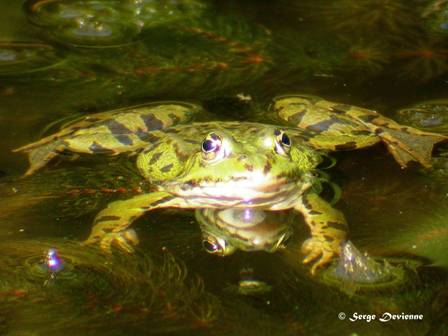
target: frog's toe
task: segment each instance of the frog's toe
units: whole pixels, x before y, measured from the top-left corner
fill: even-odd
[[[112,246],[118,247],[118,248],[126,253],[132,254],[134,251],[134,246],[138,245],[139,241],[138,237],[136,233],[133,229],[129,229],[121,232],[111,232],[106,234],[102,237],[97,236],[89,237],[85,242],[85,244],[95,244],[99,242],[99,246],[105,253],[112,254]]]
[[[313,266],[311,268],[311,274],[314,275],[317,269],[323,267],[329,263],[330,263],[334,256],[338,254],[338,251],[335,251],[328,242],[323,239],[317,237],[313,237],[308,239],[303,243],[302,247],[302,251],[306,256],[302,263],[308,264],[314,262]]]

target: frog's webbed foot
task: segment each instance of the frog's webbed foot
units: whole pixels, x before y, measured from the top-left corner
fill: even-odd
[[[87,239],[84,243],[86,245],[95,245],[99,244],[100,248],[105,252],[112,255],[112,246],[116,247],[123,251],[123,252],[131,254],[134,253],[134,246],[137,246],[139,244],[139,240],[135,230],[131,229],[126,230],[121,232],[114,232],[106,233],[102,235],[93,235]]]
[[[312,191],[309,191],[304,193],[295,208],[302,213],[311,232],[311,237],[304,242],[302,246],[302,251],[306,256],[303,261],[305,264],[314,263],[310,271],[314,275],[317,268],[322,267],[331,262],[334,257],[339,255],[341,243],[346,240],[347,231],[347,227],[345,219],[342,213],[332,207],[329,203],[322,199]]]
[[[404,168],[408,166],[409,162],[414,161],[418,162],[423,166],[427,168],[431,168],[431,158],[433,149],[436,144],[448,140],[448,137],[439,134],[421,131],[411,127],[401,125],[393,121],[378,114],[376,118],[371,118],[371,121],[365,123],[366,125],[371,128],[376,135],[385,143],[389,151],[394,157],[397,162]]]
[[[335,256],[339,255],[339,249],[335,249],[333,244],[326,241],[324,237],[319,237],[315,236],[308,239],[303,243],[302,247],[302,251],[306,256],[303,261],[304,264],[309,264],[313,263],[310,273],[314,276],[317,269],[325,266],[331,262]]]
[[[139,242],[137,235],[134,230],[128,228],[131,224],[146,212],[157,208],[168,207],[174,207],[178,205],[181,200],[166,192],[153,192],[153,193],[138,195],[126,200],[120,200],[111,203],[96,216],[91,234],[84,243],[88,245],[95,244],[99,244],[102,250],[108,253],[112,253],[112,246],[117,247],[127,253],[133,253],[135,247]]]
[[[26,172],[25,172],[24,176],[28,176],[47,165],[47,163],[60,154],[65,149],[65,145],[60,141],[56,141],[43,144],[38,146],[34,146],[34,144],[29,145],[13,150],[15,152],[24,152],[28,153],[29,162],[30,166]]]

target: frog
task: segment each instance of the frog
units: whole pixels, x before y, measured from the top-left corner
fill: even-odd
[[[293,224],[291,220],[293,217],[287,212],[283,211],[279,212],[267,211],[256,208],[205,208],[205,209],[195,209],[195,217],[200,226],[202,237],[202,246],[207,253],[224,257],[233,254],[238,250],[245,251],[264,251],[270,253],[276,252],[285,248],[293,234]]]
[[[326,100],[320,97],[298,94],[277,96],[266,109],[274,122],[241,121],[200,119],[206,111],[198,104],[180,102],[158,102],[87,115],[62,127],[59,131],[33,143],[18,148],[13,151],[27,153],[30,165],[24,176],[31,175],[45,166],[63,153],[116,155],[123,154],[136,157],[135,164],[142,178],[152,186],[152,190],[129,198],[112,202],[95,216],[92,231],[83,244],[98,245],[107,253],[111,253],[114,247],[131,254],[138,243],[138,238],[130,225],[147,212],[163,208],[200,209],[232,208],[255,209],[274,212],[291,210],[301,214],[311,234],[302,244],[303,263],[310,265],[311,274],[332,262],[341,252],[341,246],[347,240],[348,228],[345,215],[320,196],[320,180],[316,171],[327,153],[360,149],[383,143],[401,167],[406,169],[413,161],[430,169],[433,146],[447,140],[446,136],[401,125],[373,110]]]

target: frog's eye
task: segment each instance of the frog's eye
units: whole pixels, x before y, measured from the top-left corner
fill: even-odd
[[[207,135],[207,137],[203,140],[202,145],[202,152],[203,152],[206,159],[214,159],[220,150],[222,146],[222,141],[220,137],[214,133],[211,133]]]
[[[289,153],[291,146],[291,140],[288,135],[284,132],[279,130],[275,130],[274,133],[276,137],[276,145],[275,149],[278,154],[285,155]]]
[[[223,248],[218,242],[214,240],[209,238],[210,239],[203,240],[202,243],[203,248],[209,253],[214,254],[223,254]]]

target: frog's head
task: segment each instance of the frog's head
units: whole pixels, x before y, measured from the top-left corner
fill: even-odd
[[[171,148],[176,147],[175,151],[167,148],[163,155],[175,156],[176,162],[171,160],[170,166],[176,166],[175,174],[158,179],[165,190],[184,199],[188,206],[195,207],[229,207],[242,206],[246,207],[259,206],[275,209],[289,208],[298,194],[298,190],[304,182],[301,178],[308,172],[316,166],[320,158],[316,153],[299,143],[293,143],[292,138],[288,133],[295,130],[284,130],[273,126],[251,123],[217,122],[215,123],[194,124],[194,133],[189,129],[184,129],[183,133],[176,134],[177,138],[183,136],[179,142],[169,144]],[[195,138],[196,143],[190,139]]]

